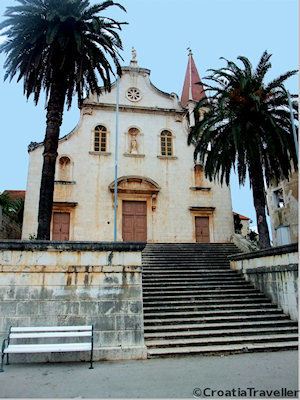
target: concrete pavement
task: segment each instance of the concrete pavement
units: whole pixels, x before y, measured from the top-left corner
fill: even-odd
[[[212,395],[212,389],[230,390],[239,388],[244,389],[251,387],[260,390],[266,390],[286,388],[290,390],[297,390],[298,362],[296,351],[284,351],[286,352],[254,353],[226,356],[213,356],[205,357],[201,356],[155,359],[139,361],[107,362],[96,362],[94,370],[88,370],[88,363],[26,364],[12,364],[5,367],[5,372],[0,374],[0,398],[7,398],[171,398],[193,398],[193,390],[198,387],[202,392],[196,390],[196,395],[202,396],[203,390],[207,387],[206,393],[208,398],[218,397]]]

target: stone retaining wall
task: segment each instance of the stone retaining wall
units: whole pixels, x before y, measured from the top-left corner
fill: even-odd
[[[4,241],[0,245],[0,340],[6,335],[10,326],[44,326],[93,324],[95,329],[95,359],[137,359],[146,357],[146,349],[144,344],[141,269],[141,254],[144,244],[103,243],[80,242]],[[41,355],[34,356],[36,361],[54,360],[79,360],[76,353]],[[79,359],[88,359],[88,353],[81,353]],[[32,355],[22,356],[22,360],[33,359]]]
[[[257,288],[271,298],[273,302],[281,307],[285,313],[289,315],[293,320],[298,320],[298,244],[292,244],[253,252],[245,254],[239,254],[234,256],[230,256],[230,264],[232,269],[241,271],[244,275],[247,281],[250,281]]]

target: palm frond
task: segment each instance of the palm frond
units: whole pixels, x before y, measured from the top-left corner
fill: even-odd
[[[6,68],[5,79],[12,80],[17,74],[17,80],[24,80],[24,93],[28,98],[33,94],[35,103],[39,100],[40,92],[44,91],[47,97],[51,90],[51,86],[55,80],[63,78],[69,108],[76,93],[80,104],[86,91],[93,91],[99,94],[103,90],[110,90],[111,82],[111,75],[115,75],[112,65],[120,76],[121,72],[120,66],[122,43],[119,34],[125,22],[119,22],[111,18],[102,17],[100,13],[110,7],[116,7],[126,11],[122,5],[110,0],[91,6],[89,0],[18,0],[18,5],[7,8],[5,13],[6,19],[2,22],[1,28],[8,39],[0,46],[0,52],[6,54],[5,70]]]

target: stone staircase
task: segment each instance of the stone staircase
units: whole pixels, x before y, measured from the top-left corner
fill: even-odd
[[[148,357],[155,357],[194,354],[215,354],[260,351],[289,350],[298,348],[297,323],[292,321],[275,305],[263,294],[246,281],[240,273],[231,270],[227,259],[228,255],[240,252],[233,244],[222,244],[216,243],[202,244],[194,243],[192,244],[148,244],[142,254],[143,266],[143,296],[145,341],[148,351]]]

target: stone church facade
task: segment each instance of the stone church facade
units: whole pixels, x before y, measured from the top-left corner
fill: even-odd
[[[192,123],[191,112],[197,101],[205,94],[201,85],[196,84],[200,79],[193,58],[190,53],[181,101],[176,94],[162,92],[151,83],[149,70],[138,66],[134,50],[130,66],[124,68],[119,84],[119,116],[117,240],[122,241],[175,242],[229,242],[233,231],[233,221],[230,188],[207,181],[204,176],[202,166],[194,163],[193,156],[194,147],[187,145],[188,124]],[[114,178],[115,156],[116,106],[117,85],[114,84],[110,93],[104,93],[99,97],[91,96],[85,100],[81,109],[80,120],[74,130],[59,141],[55,184],[51,240],[65,240],[112,241],[114,236]],[[40,183],[43,158],[43,143],[29,146],[30,157],[22,238],[27,239],[36,234]]]

